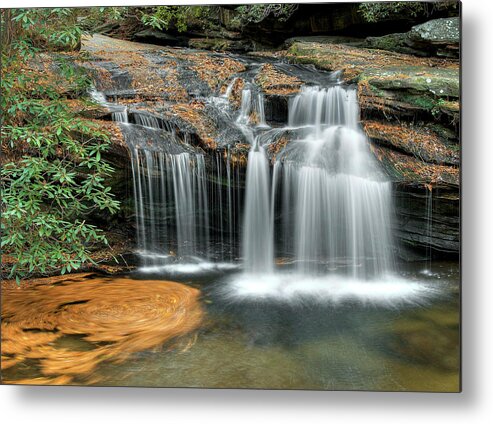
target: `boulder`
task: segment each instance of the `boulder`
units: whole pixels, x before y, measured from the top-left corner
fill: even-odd
[[[459,46],[460,38],[460,24],[459,17],[453,17],[449,18],[435,19],[413,27],[409,33],[409,38],[415,42],[441,46],[452,45]]]
[[[367,37],[364,43],[366,47],[415,55],[420,56],[440,56],[454,58],[459,58],[460,36],[460,22],[458,17],[452,17],[432,20],[419,25],[414,26],[409,32],[403,33],[388,34],[380,37]]]
[[[410,47],[408,42],[409,40],[407,33],[397,33],[393,34],[388,34],[383,36],[377,37],[367,37],[364,44],[368,48],[392,51],[400,53],[409,54],[419,56],[430,56],[429,52],[412,48]]]
[[[156,30],[150,29],[146,29],[136,33],[133,37],[135,41],[143,42],[161,45],[165,46],[182,47],[188,47],[188,37],[177,35],[173,35]]]

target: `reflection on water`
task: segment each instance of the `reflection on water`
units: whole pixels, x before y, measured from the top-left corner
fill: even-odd
[[[440,293],[424,305],[402,304],[398,307],[349,300],[338,304],[306,300],[302,303],[273,301],[268,299],[237,299],[225,298],[220,289],[231,276],[217,277],[207,281],[196,276],[187,282],[202,288],[202,305],[205,310],[205,318],[193,344],[188,337],[179,339],[172,345],[165,343],[161,349],[145,349],[135,353],[122,363],[104,361],[97,365],[98,385],[116,385],[182,387],[275,388],[292,389],[343,390],[376,390],[459,391],[459,320],[458,267],[450,263],[435,265],[433,276],[425,277],[429,283],[440,289]],[[2,372],[4,380],[16,380],[40,376],[40,371],[33,362],[24,362]],[[80,337],[67,335],[57,340],[54,348],[78,351],[89,348],[88,342]],[[424,278],[417,270],[408,270],[404,276],[411,280]],[[88,382],[75,378],[73,384]]]

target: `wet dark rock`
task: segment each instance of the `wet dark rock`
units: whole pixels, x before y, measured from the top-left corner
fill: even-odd
[[[265,110],[265,117],[267,122],[271,124],[282,124],[288,122],[288,108],[289,100],[290,96],[276,95],[266,95],[264,104]]]
[[[178,154],[186,152],[195,153],[195,149],[193,147],[177,138],[172,134],[165,130],[160,131],[155,129],[139,125],[121,125],[121,129],[124,139],[131,148],[146,148],[146,150],[153,150],[161,151],[165,153]],[[131,145],[134,140],[138,140],[138,145]]]
[[[460,203],[458,191],[441,189],[430,191],[426,188],[420,189],[413,189],[403,186],[396,186],[394,193],[395,218],[394,233],[397,239],[404,248],[397,253],[400,257],[407,260],[416,260],[416,251],[426,253],[430,248],[435,256],[455,254],[459,255],[460,243],[459,217]],[[406,246],[412,250],[405,250]]]
[[[107,72],[110,78],[96,78],[96,88],[102,92],[110,87],[115,91],[120,90],[124,92],[132,89],[132,78],[128,70],[123,69],[113,62],[107,61],[97,60],[97,67]]]
[[[145,30],[138,32],[134,35],[134,40],[145,43],[151,43],[165,46],[180,47],[189,47],[189,38],[185,36],[176,35],[172,35],[167,33],[156,30],[150,29],[145,29]]]

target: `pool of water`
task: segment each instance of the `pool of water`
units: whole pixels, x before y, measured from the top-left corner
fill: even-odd
[[[240,388],[339,390],[419,391],[455,392],[459,390],[460,345],[459,270],[457,263],[434,263],[431,271],[424,271],[421,266],[408,266],[399,275],[400,284],[415,284],[426,289],[419,293],[403,291],[398,298],[374,301],[378,296],[361,295],[357,287],[348,295],[334,299],[326,289],[325,295],[299,296],[231,296],[240,271],[219,269],[180,274],[173,270],[173,279],[200,289],[205,318],[196,334],[160,348],[137,353],[123,363],[103,362],[97,366],[98,385],[173,387]],[[25,362],[2,372],[5,380],[36,377],[40,372],[34,363]],[[91,349],[91,345],[80,336],[65,336],[56,342],[63,349]],[[291,277],[291,283],[303,287],[303,281]],[[131,277],[148,280],[148,273]],[[87,384],[85,379],[74,383]],[[406,296],[413,298],[406,302]]]

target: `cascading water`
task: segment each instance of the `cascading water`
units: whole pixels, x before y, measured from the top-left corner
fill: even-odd
[[[392,305],[401,302],[419,302],[436,294],[433,288],[420,282],[408,281],[393,274],[392,243],[390,231],[392,210],[391,185],[383,176],[367,145],[367,139],[358,125],[359,107],[354,89],[335,85],[327,88],[306,87],[289,103],[289,121],[287,127],[265,130],[257,126],[253,133],[247,173],[243,236],[244,273],[236,276],[222,290],[224,295],[231,299],[282,300],[290,302],[306,299],[334,303],[350,300]],[[272,182],[267,167],[266,149],[284,135],[292,138],[276,156],[272,172]],[[288,265],[284,271],[274,271],[275,255]],[[274,238],[279,241],[274,252]],[[289,263],[294,263],[294,268],[289,272]]]
[[[422,286],[397,279],[389,273],[392,269],[391,217],[392,213],[391,187],[382,174],[368,147],[367,139],[359,126],[359,109],[355,88],[340,86],[331,76],[322,82],[326,87],[306,86],[288,102],[288,121],[284,127],[270,127],[266,120],[265,96],[255,82],[255,65],[243,77],[237,76],[230,81],[224,94],[202,99],[219,131],[217,152],[206,153],[192,146],[186,127],[177,127],[175,122],[139,109],[135,110],[109,103],[100,93],[92,93],[95,99],[110,108],[113,120],[120,122],[120,128],[131,152],[138,247],[146,271],[167,272],[173,265],[178,272],[200,272],[218,268],[218,263],[228,261],[227,269],[241,258],[244,270],[225,287],[226,295],[296,299],[307,295],[321,299],[337,300],[355,296],[370,300],[416,299],[423,290]],[[235,88],[240,77],[243,84],[239,111],[228,101],[236,96]],[[246,141],[250,146],[245,174],[241,149]],[[283,271],[276,269],[275,262],[283,263]],[[272,113],[272,102],[269,106],[269,117]],[[235,158],[232,149],[240,151]]]
[[[251,103],[251,88],[245,88],[242,92],[241,105],[239,115],[236,121],[239,125],[243,126],[247,125],[250,121]]]
[[[315,272],[319,262],[326,261],[330,268],[343,267],[352,277],[366,277],[383,274],[391,269],[391,239],[389,229],[391,206],[391,185],[383,179],[367,146],[366,137],[358,127],[358,116],[359,112],[355,90],[335,86],[324,89],[313,87],[306,88],[293,100],[290,110],[290,127],[302,126],[303,138],[292,143],[282,156],[283,167],[290,168],[283,189],[293,193],[292,207],[295,211],[294,232],[295,250],[301,272]]]
[[[172,154],[146,149],[134,148],[132,152],[132,165],[136,211],[138,242],[144,265],[155,265],[165,263],[167,255],[175,253],[179,257],[202,256],[206,255],[209,244],[208,230],[209,224],[208,198],[207,193],[204,159],[202,155],[186,153]]]
[[[277,198],[282,197],[283,230],[274,234],[284,234],[283,250],[294,255],[298,271],[302,274],[315,274],[319,271],[342,270],[353,277],[364,278],[383,274],[391,269],[391,244],[389,228],[391,205],[391,186],[382,177],[368,149],[365,136],[358,127],[358,107],[355,90],[338,86],[328,88],[306,87],[290,103],[288,129],[297,133],[300,139],[291,141],[279,156],[274,168],[271,194],[265,182],[270,180],[264,148],[255,142],[249,155],[246,188],[244,242],[244,258],[247,271],[271,271],[273,262],[273,226],[275,221]],[[270,142],[268,133],[261,138]]]
[[[243,236],[243,253],[245,270],[248,272],[272,272],[274,268],[274,261],[273,238],[272,227],[270,217],[270,198],[269,189],[270,177],[269,164],[263,147],[254,144],[248,156],[248,164],[246,182],[245,214]]]
[[[106,106],[110,111],[113,120],[121,124],[120,128],[131,153],[131,166],[132,170],[138,252],[143,266],[142,270],[152,272],[168,271],[175,272],[191,272],[218,269],[217,261],[234,260],[237,227],[236,216],[241,204],[238,188],[241,177],[240,169],[231,164],[229,148],[226,155],[218,153],[211,160],[208,169],[204,155],[191,147],[186,133],[178,137],[174,126],[168,121],[146,112],[136,110],[129,112],[126,107],[108,101],[102,93],[95,91],[90,92],[94,100]],[[222,263],[220,268],[231,268],[231,265]],[[222,180],[227,180],[224,188]],[[216,260],[214,264],[207,260]]]
[[[248,157],[246,180],[245,207],[242,246],[242,252],[245,270],[250,273],[271,273],[274,268],[273,236],[270,215],[270,176],[269,163],[264,148],[259,143],[259,139],[254,134],[252,129],[248,126],[252,109],[252,98],[250,87],[243,89],[240,112],[236,123],[250,143],[251,147]],[[254,107],[254,112],[265,122],[263,98],[259,93]]]
[[[383,274],[392,268],[389,226],[391,207],[390,184],[383,179],[368,149],[365,136],[358,126],[358,107],[355,89],[334,85],[326,88],[306,87],[290,100],[288,124],[283,128],[270,128],[265,121],[264,97],[252,81],[246,83],[242,92],[241,107],[233,122],[250,144],[245,183],[241,246],[244,268],[247,273],[274,273],[274,237],[282,242],[281,253],[293,259],[299,274],[310,275],[330,271],[342,272],[353,277],[366,278]],[[196,256],[207,258],[212,247],[211,232],[222,249],[229,242],[229,253],[220,258],[231,260],[238,226],[236,218],[239,195],[232,187],[234,183],[229,151],[212,159],[213,175],[208,175],[203,154],[195,152],[178,139],[172,124],[149,113],[133,111],[130,120],[127,108],[108,103],[103,96],[101,102],[111,107],[113,119],[122,123],[122,131],[131,149],[138,242],[144,265],[165,264],[170,256],[181,258]],[[280,135],[288,132],[292,139],[278,154],[271,174],[266,148]],[[234,78],[223,96],[214,99],[227,117],[232,113],[227,100],[234,84]]]

